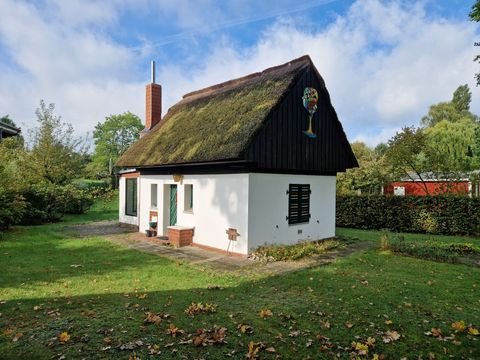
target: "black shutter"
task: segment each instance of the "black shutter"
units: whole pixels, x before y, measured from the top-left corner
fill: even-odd
[[[289,184],[289,189],[288,196],[289,194],[288,222],[289,224],[308,223],[310,218],[310,193],[311,193],[309,184]]]

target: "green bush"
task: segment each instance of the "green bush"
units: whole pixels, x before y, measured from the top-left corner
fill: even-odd
[[[365,229],[386,229],[396,232],[413,232],[452,235],[480,235],[480,198],[473,198],[457,196],[408,196],[404,197],[392,196],[374,195],[370,196],[337,196],[336,220],[337,226]]]
[[[63,212],[70,214],[82,214],[86,211],[93,205],[94,201],[94,197],[89,190],[80,189],[75,185],[71,184],[63,187],[63,199],[62,199],[64,206]]]
[[[21,195],[4,190],[0,188],[0,229],[5,229],[14,224],[18,223],[22,217],[25,211],[26,203],[24,199]]]
[[[64,211],[64,200],[63,188],[58,185],[44,183],[36,184],[23,191],[22,195],[26,201],[27,205],[25,212],[18,223],[25,225],[36,225],[48,222],[54,222],[58,221],[62,218]]]
[[[45,183],[38,183],[23,191],[21,195],[25,199],[26,205],[25,211],[16,223],[24,225],[35,225],[50,222],[58,222],[66,213],[73,214],[80,214],[85,212],[94,203],[94,198],[88,191],[80,189],[74,185],[67,185],[63,186]]]

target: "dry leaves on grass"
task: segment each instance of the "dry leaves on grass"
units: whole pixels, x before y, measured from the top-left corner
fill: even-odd
[[[68,332],[64,331],[66,332],[63,332],[58,335],[58,339],[60,343],[65,343],[69,341],[71,337],[68,333]]]
[[[322,327],[322,328],[326,329],[330,329],[331,325],[329,321],[328,320],[324,321],[325,320],[320,320],[320,324]]]
[[[457,321],[451,324],[451,326],[455,331],[459,332],[463,332],[466,328],[464,321],[463,320],[461,321]]]
[[[145,312],[146,318],[144,319],[144,323],[147,324],[151,324],[160,325],[163,319],[163,314],[159,313],[147,312]]]
[[[248,345],[246,357],[247,360],[250,360],[259,359],[259,352],[263,350],[266,350],[266,347],[264,343],[260,342],[254,343],[256,342],[250,341]],[[273,347],[269,347],[270,351],[268,352],[272,352],[272,349],[275,350]]]
[[[271,310],[269,309],[261,309],[259,313],[259,315],[262,319],[266,319],[265,318],[273,316],[273,314]]]
[[[227,328],[214,326],[214,329],[197,329],[196,333],[193,336],[193,342],[194,346],[201,347],[209,345],[214,345],[227,343],[225,342]]]
[[[386,331],[382,337],[384,343],[390,343],[398,340],[401,336],[397,331],[393,330],[392,331],[388,330],[389,331]]]
[[[241,333],[246,334],[252,334],[253,332],[253,327],[247,324],[239,324],[237,327],[237,328]]]
[[[173,337],[177,337],[177,335],[181,336],[182,335],[185,333],[184,330],[178,329],[172,322],[171,324],[170,322],[169,327],[166,331],[167,334],[172,336]]]
[[[120,345],[118,348],[123,351],[124,350],[133,350],[139,347],[143,346],[143,342],[140,340],[136,340],[134,341],[128,342]]]
[[[194,317],[195,315],[209,313],[215,313],[217,309],[217,305],[213,303],[206,303],[204,304],[200,302],[199,303],[193,302],[185,309],[184,313],[191,317]]]

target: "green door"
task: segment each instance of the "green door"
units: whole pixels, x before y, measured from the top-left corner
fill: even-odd
[[[170,185],[170,218],[169,225],[171,226],[176,225],[177,221],[177,185]]]

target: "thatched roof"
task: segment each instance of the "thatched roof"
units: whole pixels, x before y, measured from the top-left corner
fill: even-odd
[[[201,90],[186,94],[181,101],[174,105],[160,122],[143,137],[130,147],[118,161],[117,165],[123,167],[135,167],[204,162],[239,159],[272,110],[278,105],[295,81],[297,75],[312,62],[307,55],[285,64]]]

